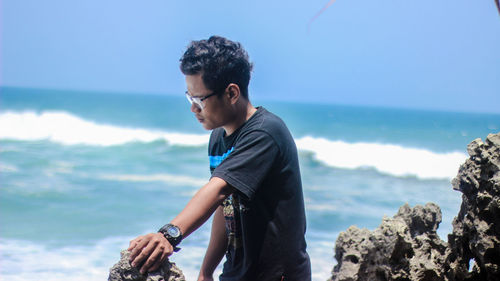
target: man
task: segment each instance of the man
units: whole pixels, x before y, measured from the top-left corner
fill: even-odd
[[[209,151],[211,178],[194,196],[180,214],[156,233],[140,236],[130,242],[131,260],[133,266],[140,266],[141,272],[156,270],[166,258],[174,252],[181,240],[198,228],[214,213],[210,242],[197,280],[213,280],[213,272],[225,254],[226,258],[220,280],[256,281],[265,280],[309,281],[311,277],[309,256],[306,251],[304,205],[296,146],[290,133],[281,119],[261,107],[254,108],[248,99],[248,87],[252,66],[245,51],[240,44],[218,36],[212,36],[207,40],[193,41],[181,59],[181,70],[185,76],[187,87],[186,95],[191,104],[191,111],[206,130],[213,130],[209,142]]]

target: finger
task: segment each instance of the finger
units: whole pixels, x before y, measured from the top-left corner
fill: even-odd
[[[140,254],[144,251],[150,240],[144,239],[136,245],[134,249],[131,251],[129,260],[130,260],[133,266],[135,266],[137,265],[139,261],[136,262],[136,260]],[[137,263],[134,263],[135,262]]]
[[[160,258],[158,258],[154,263],[148,270],[148,272],[152,272],[156,271],[160,268],[164,261]]]
[[[132,250],[142,239],[141,238],[143,237],[138,237],[130,241],[128,249],[128,251]]]
[[[158,270],[165,261],[167,257],[171,255],[173,251],[164,251],[166,250],[162,251],[160,258],[158,259],[157,260],[149,270],[149,272],[155,271]]]
[[[142,236],[140,236],[136,238],[132,240],[131,239],[128,249],[128,251],[132,253],[132,252],[138,245],[143,239],[142,240]]]
[[[142,250],[139,252],[135,258],[132,263],[135,267],[136,266],[140,264],[144,261],[152,254],[155,249],[157,245],[159,240],[153,238],[153,239],[148,240],[146,245],[144,246],[146,247],[141,247]],[[138,244],[141,245],[142,243]]]
[[[149,256],[146,251],[146,247],[141,247],[143,248],[139,248],[139,249],[132,258],[131,261],[132,266],[136,267],[137,266],[141,265],[144,260]]]
[[[130,252],[129,261],[133,261],[135,258],[139,253],[142,249],[139,245],[139,243],[135,245],[135,247],[130,250]]]
[[[142,240],[143,236],[141,236],[143,235],[139,236],[131,240],[130,239],[129,246],[133,246],[131,245],[136,244]]]
[[[161,255],[165,248],[165,246],[160,244],[156,244],[155,247],[142,267],[140,271],[144,274],[146,272],[152,270],[148,270],[158,261],[161,261]]]

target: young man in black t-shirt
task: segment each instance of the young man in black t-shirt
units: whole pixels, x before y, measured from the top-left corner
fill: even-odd
[[[141,272],[156,270],[165,259],[175,251],[181,240],[199,227],[214,213],[210,242],[198,277],[199,281],[213,280],[213,272],[225,254],[226,258],[220,280],[226,281],[287,280],[307,281],[311,279],[310,264],[304,236],[306,227],[304,205],[296,146],[290,133],[281,119],[262,107],[254,108],[248,99],[248,86],[252,66],[245,51],[240,44],[221,37],[213,36],[207,40],[193,41],[181,59],[181,69],[186,77],[187,91],[186,96],[191,103],[191,110],[205,129],[212,130],[209,145],[209,157],[212,176],[208,183],[197,192],[180,214],[156,233],[140,236],[130,242],[131,260],[133,266],[141,265]]]

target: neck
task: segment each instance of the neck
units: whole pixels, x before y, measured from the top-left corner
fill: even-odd
[[[226,137],[230,135],[246,122],[257,110],[249,101],[244,102],[246,103],[239,103],[235,104],[235,109],[234,113],[233,118],[234,121],[227,125],[223,127],[226,133]]]

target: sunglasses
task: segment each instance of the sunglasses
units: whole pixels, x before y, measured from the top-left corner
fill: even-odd
[[[218,93],[214,92],[208,95],[201,97],[192,96],[186,91],[185,93],[186,97],[192,106],[193,103],[194,105],[200,109],[203,109],[205,106],[203,102],[205,100],[208,98],[217,94]]]

